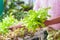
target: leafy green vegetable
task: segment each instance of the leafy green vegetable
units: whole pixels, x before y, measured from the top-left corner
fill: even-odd
[[[18,21],[11,15],[9,16],[8,16],[3,19],[2,18],[2,22],[0,22],[0,33],[5,34],[8,32],[9,32],[8,27],[14,24],[18,23]]]
[[[48,9],[50,8],[44,8],[37,11],[33,10],[31,10],[28,12],[28,16],[27,16],[23,19],[21,20],[24,24],[30,33],[31,30],[32,32],[36,31],[36,28],[41,27],[45,27],[44,22],[48,19],[46,18],[50,15],[48,15]],[[3,22],[0,22],[0,33],[5,34],[10,31],[8,29],[9,26],[14,24],[19,22],[11,15],[9,16],[8,16],[1,21]]]
[[[45,22],[46,21],[48,16],[49,16],[48,13],[48,9],[50,8],[45,8],[38,10],[39,11],[31,10],[28,12],[30,14],[22,20],[24,23],[24,24],[28,30],[28,31],[32,31],[30,30],[35,31],[37,27],[45,27],[44,21]]]

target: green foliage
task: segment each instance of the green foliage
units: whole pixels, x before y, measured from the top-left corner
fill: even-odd
[[[44,22],[48,19],[46,18],[50,15],[48,15],[48,9],[50,8],[45,8],[41,9],[37,11],[31,10],[28,12],[30,14],[22,20],[24,23],[24,24],[29,31],[34,30],[34,32],[36,28],[39,27],[45,27]]]
[[[24,18],[20,21],[24,24],[22,25],[25,25],[26,31],[28,29],[29,34],[31,31],[31,33],[34,32],[32,33],[36,32],[36,28],[41,27],[45,27],[44,22],[48,19],[46,18],[50,15],[48,15],[48,9],[50,8],[44,8],[37,11],[33,10],[31,10],[27,12],[28,14],[28,15],[24,17],[26,18]],[[3,19],[2,18],[2,22],[0,22],[0,32],[1,34],[5,34],[9,32],[9,28],[8,30],[9,26],[10,26],[19,22],[18,20],[17,22],[17,18],[16,20],[13,15],[10,15],[8,16]],[[19,32],[23,35],[24,35],[25,28],[24,30],[19,29],[23,32]],[[20,16],[21,16],[21,15],[20,14]],[[23,27],[23,28],[24,28],[25,27]]]
[[[22,12],[16,12],[11,15],[14,15],[14,19],[15,18],[20,21],[20,19],[22,19],[28,15],[28,13],[26,12],[20,11]]]
[[[5,34],[9,32],[9,31],[8,27],[14,24],[18,23],[18,21],[11,15],[9,16],[8,16],[3,19],[2,18],[2,22],[0,22],[0,32],[1,34]]]
[[[21,19],[21,16],[18,15],[22,15],[23,18],[25,15],[25,13],[24,12],[29,10],[33,8],[28,4],[30,3],[26,4],[25,3],[23,0],[14,0],[8,1],[10,0],[4,0],[4,11],[3,18],[11,13],[13,13],[14,17],[19,20]],[[21,11],[22,11],[22,12],[21,13]]]

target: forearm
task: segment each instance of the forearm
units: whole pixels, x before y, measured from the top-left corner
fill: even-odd
[[[45,22],[46,26],[54,24],[60,23],[60,17],[57,18],[49,21],[47,21]]]
[[[55,24],[60,23],[60,17],[52,20],[51,19],[51,24]]]

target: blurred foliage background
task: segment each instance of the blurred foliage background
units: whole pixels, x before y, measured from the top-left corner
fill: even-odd
[[[27,15],[27,11],[33,8],[33,0],[4,0],[4,7],[3,18],[6,17],[6,16],[11,14],[14,15],[15,18],[19,20],[22,18],[23,18]]]

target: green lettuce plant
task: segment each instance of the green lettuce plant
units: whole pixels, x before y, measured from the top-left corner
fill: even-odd
[[[17,19],[16,19],[11,15],[9,16],[8,16],[3,19],[2,18],[2,22],[0,22],[0,32],[1,34],[5,34],[9,32],[9,28],[8,30],[9,26],[10,26],[14,24],[18,23]]]
[[[22,22],[24,22],[24,24],[28,30],[29,31],[35,31],[37,27],[45,27],[44,21],[45,22],[49,16],[48,13],[48,9],[50,8],[43,8],[37,11],[33,10],[31,10],[28,12],[29,13],[28,16],[23,19]]]

